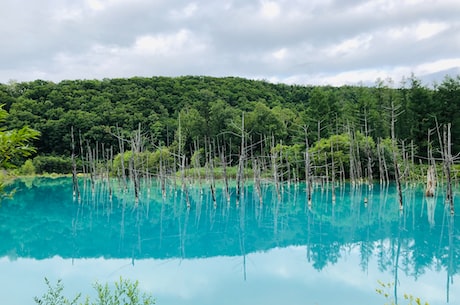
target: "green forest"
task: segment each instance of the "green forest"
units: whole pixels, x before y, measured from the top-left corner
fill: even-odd
[[[314,86],[275,84],[269,82],[233,77],[184,76],[180,77],[141,77],[95,80],[65,80],[58,83],[41,80],[0,84],[0,103],[9,115],[0,124],[2,130],[19,130],[27,126],[39,132],[40,136],[32,143],[36,148],[33,162],[39,172],[71,172],[70,155],[85,154],[82,148],[97,147],[97,155],[103,155],[110,149],[114,155],[120,152],[120,139],[126,139],[123,149],[129,151],[135,134],[142,135],[141,151],[164,152],[184,156],[188,165],[204,166],[211,158],[205,157],[210,154],[217,159],[224,151],[230,165],[235,165],[243,154],[247,160],[275,155],[290,163],[288,170],[297,171],[297,178],[303,178],[305,150],[310,151],[313,164],[331,163],[347,177],[352,174],[350,164],[354,151],[356,162],[364,169],[368,163],[377,179],[380,160],[390,155],[391,139],[395,139],[399,158],[408,158],[415,164],[426,163],[431,151],[435,158],[439,156],[442,139],[442,126],[450,124],[452,154],[460,153],[460,76],[446,76],[442,83],[426,86],[414,75],[397,84],[390,80],[377,80],[373,86]],[[23,164],[25,158],[13,158],[9,163],[17,167]]]

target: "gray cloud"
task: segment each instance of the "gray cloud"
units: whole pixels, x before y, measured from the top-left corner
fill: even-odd
[[[56,81],[67,79],[166,75],[170,76],[185,75],[241,76],[252,78],[262,78],[278,82],[325,84],[337,85],[362,81],[373,82],[377,77],[398,79],[413,72],[418,76],[460,67],[460,3],[455,0],[436,1],[430,0],[376,0],[330,1],[270,0],[247,1],[235,0],[218,1],[146,0],[79,0],[73,1],[45,0],[41,1],[5,0],[0,13],[0,35],[8,38],[0,50],[0,83],[12,79],[24,81],[40,78]]]

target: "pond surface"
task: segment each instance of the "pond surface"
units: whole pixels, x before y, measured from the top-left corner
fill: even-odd
[[[238,204],[232,187],[229,203],[220,186],[216,187],[215,202],[207,187],[189,186],[185,192],[171,183],[163,197],[160,188],[154,184],[144,187],[137,204],[132,192],[121,192],[117,182],[100,181],[93,186],[82,178],[80,182],[81,200],[72,197],[72,180],[68,178],[17,180],[15,198],[2,200],[0,210],[0,304],[19,305],[34,304],[33,297],[46,293],[45,276],[53,282],[61,278],[65,287],[64,294],[70,297],[81,291],[85,295],[93,295],[93,282],[112,283],[121,277],[139,281],[141,289],[154,295],[159,305],[182,304],[342,304],[383,304],[389,301],[374,291],[381,286],[378,281],[396,284],[387,290],[390,300],[396,297],[401,305],[409,303],[403,298],[404,293],[420,297],[431,305],[460,304],[460,286],[457,282],[460,263],[460,221],[457,216],[451,216],[442,193],[431,199],[424,198],[422,186],[404,189],[404,210],[400,211],[395,187],[391,186],[382,189],[376,184],[371,191],[367,186],[335,188],[336,200],[332,201],[331,186],[315,188],[310,206],[306,200],[305,185],[286,185],[278,192],[270,184],[262,187],[262,198],[258,198],[251,185],[247,186]]]

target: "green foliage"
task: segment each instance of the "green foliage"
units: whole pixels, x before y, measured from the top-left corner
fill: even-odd
[[[138,281],[133,282],[129,280],[125,280],[121,278],[118,282],[115,282],[115,288],[113,289],[110,288],[107,283],[103,285],[99,283],[95,283],[94,287],[97,292],[97,298],[94,302],[90,302],[88,299],[85,301],[85,305],[147,305],[155,304],[155,299],[151,295],[147,294],[142,294],[139,289],[139,285]]]
[[[131,150],[123,152],[123,166],[125,169],[126,173],[128,173],[130,162],[136,163],[137,168],[143,169],[147,171],[151,174],[157,174],[161,165],[166,168],[174,163],[174,158],[170,151],[168,147],[161,147],[152,152],[150,151],[145,151],[134,154]],[[122,167],[122,154],[117,154],[114,158],[112,168],[112,175],[120,175]]]
[[[286,175],[289,172],[295,172],[296,177],[303,179],[305,171],[305,145],[302,144],[286,145],[279,144],[273,147],[271,152],[276,157],[276,161]],[[291,178],[290,176],[285,178]]]
[[[32,160],[29,159],[25,161],[25,162],[19,169],[19,171],[18,171],[20,175],[33,175],[36,173],[36,169],[34,164]]]
[[[40,174],[47,173],[66,174],[71,172],[72,166],[70,157],[50,156],[37,156],[32,161],[35,168],[36,173]]]
[[[141,293],[138,281],[132,281],[121,278],[115,283],[113,288],[106,284],[95,283],[94,288],[97,294],[96,298],[92,300],[87,296],[82,304],[79,300],[81,297],[81,293],[71,299],[66,298],[63,293],[64,287],[61,280],[58,280],[55,286],[52,285],[49,280],[45,278],[45,282],[47,286],[47,292],[41,297],[35,297],[34,299],[37,304],[42,305],[150,305],[155,304],[155,299],[149,294]]]
[[[77,305],[77,302],[81,295],[79,293],[74,299],[70,300],[66,297],[63,294],[64,287],[61,280],[58,280],[54,287],[46,277],[45,282],[47,286],[47,292],[40,298],[35,296],[34,300],[37,304],[42,305]]]
[[[6,129],[0,127],[0,168],[7,168],[12,167],[14,162],[23,157],[27,157],[33,154],[37,150],[32,146],[30,144],[31,142],[39,137],[40,133],[37,131],[32,129],[27,126],[17,129],[6,130]],[[0,105],[0,123],[5,120],[8,115],[6,111],[2,109],[3,105]]]
[[[265,102],[259,100],[255,105],[253,111],[249,113],[245,122],[245,129],[256,135],[274,136],[276,140],[280,140],[284,139],[287,135],[287,131],[286,126],[283,122],[283,118],[281,118],[280,113],[275,112],[267,106]]]
[[[367,150],[369,150],[370,157],[375,160],[376,159],[375,152],[375,143],[371,137],[366,137],[359,132],[356,132],[352,140],[349,133],[346,133],[337,135],[333,135],[328,138],[323,138],[314,144],[309,151],[312,155],[313,163],[319,166],[326,164],[324,163],[330,164],[333,159],[336,166],[341,165],[343,166],[345,170],[348,170],[350,165],[350,150],[352,150],[358,161],[362,164],[366,164],[367,156]]]
[[[0,172],[0,203],[3,199],[7,198],[11,198],[14,194],[15,190],[12,190],[8,192],[6,190],[6,186],[7,178],[3,172],[1,170]]]
[[[376,293],[384,297],[386,301],[385,305],[402,305],[402,303],[400,302],[396,302],[393,291],[395,284],[393,283],[385,283],[381,281],[378,281],[380,288],[376,288]],[[420,298],[405,293],[403,297],[406,302],[407,305],[429,305],[429,303],[427,302],[423,303]]]
[[[196,168],[198,168],[204,165],[204,149],[197,149],[193,154],[190,159],[191,167]]]
[[[267,148],[258,143],[266,137],[274,137],[276,143],[291,146],[304,142],[303,135],[299,137],[298,126],[308,127],[308,144],[353,130],[369,135],[375,143],[381,138],[390,138],[390,114],[392,105],[398,114],[395,126],[395,137],[408,143],[413,140],[419,156],[424,157],[428,146],[426,137],[428,130],[435,128],[437,119],[439,124],[452,123],[452,146],[454,155],[460,151],[460,116],[456,115],[460,110],[460,77],[448,77],[440,84],[432,88],[425,87],[413,76],[399,88],[395,89],[392,81],[377,80],[375,87],[353,86],[331,87],[288,85],[230,77],[220,78],[196,76],[179,77],[136,77],[128,79],[81,80],[54,83],[40,80],[0,86],[0,99],[10,114],[5,122],[6,111],[0,110],[0,165],[6,168],[1,159],[8,156],[4,161],[9,165],[23,163],[20,159],[34,153],[31,143],[32,139],[39,155],[70,155],[70,128],[74,127],[77,143],[81,135],[82,143],[104,143],[105,147],[113,147],[116,154],[118,146],[117,139],[110,134],[117,126],[127,134],[141,126],[142,130],[151,141],[150,147],[167,146],[173,151],[191,156],[196,141],[202,149],[205,138],[215,141],[215,145],[234,160],[238,160],[241,119],[241,113],[245,114],[245,131],[254,155],[268,153]],[[5,144],[5,130],[14,131],[6,136],[20,145]],[[439,146],[434,135],[431,139],[434,151],[439,155]],[[339,163],[345,157],[337,153]],[[32,130],[41,131],[41,136],[34,134]],[[10,151],[2,151],[2,147],[8,147]],[[11,151],[11,147],[17,147],[18,151]],[[30,139],[23,143],[19,139]]]

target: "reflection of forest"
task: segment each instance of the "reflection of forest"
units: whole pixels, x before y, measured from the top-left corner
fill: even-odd
[[[459,230],[448,210],[444,208],[441,196],[436,202],[426,201],[419,190],[405,190],[406,208],[401,213],[397,203],[394,189],[357,190],[343,189],[333,205],[327,192],[315,191],[311,208],[305,203],[305,194],[302,188],[286,188],[281,202],[272,193],[270,188],[266,187],[262,206],[249,187],[244,196],[245,201],[237,207],[232,200],[229,205],[223,195],[217,192],[217,204],[215,208],[210,194],[198,190],[189,192],[192,207],[187,210],[181,189],[169,189],[167,197],[163,198],[160,191],[146,192],[137,206],[133,205],[130,194],[114,194],[113,200],[109,201],[102,181],[96,186],[98,192],[91,192],[89,186],[81,186],[85,193],[80,203],[72,200],[70,178],[41,181],[18,182],[18,191],[14,199],[4,201],[0,209],[0,256],[7,256],[11,259],[26,257],[41,259],[59,256],[66,258],[186,258],[221,256],[238,256],[258,251],[266,251],[275,247],[306,246],[306,259],[318,270],[335,263],[348,253],[359,251],[362,269],[366,270],[371,259],[377,260],[379,269],[394,272],[396,263],[399,271],[416,278],[429,269],[448,271],[449,276],[456,274],[460,263]],[[362,198],[368,198],[366,205]]]

